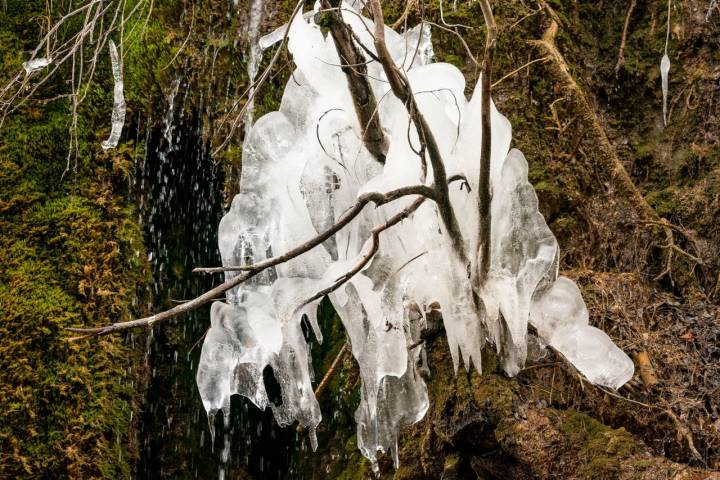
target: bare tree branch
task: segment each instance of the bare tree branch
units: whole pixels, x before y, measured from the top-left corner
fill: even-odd
[[[344,343],[333,362],[318,386],[314,392],[315,397],[319,397],[326,387],[339,366],[341,361],[346,354],[350,351],[350,346],[348,342]]]
[[[491,133],[491,119],[490,115],[491,97],[491,79],[494,48],[496,43],[497,29],[490,5],[488,0],[480,0],[480,4],[487,29],[481,80],[481,142],[480,169],[478,193],[479,225],[478,279],[481,285],[485,280],[489,271],[490,257],[491,215],[490,206],[491,202],[490,179]]]
[[[617,61],[615,67],[615,73],[617,77],[620,69],[625,62],[624,51],[625,50],[629,25],[632,14],[636,6],[636,0],[630,0],[624,23],[624,26],[621,38],[621,42],[618,55]]]
[[[380,244],[380,233],[399,223],[417,210],[427,197],[420,196],[410,205],[384,223],[373,228],[371,234],[371,248],[353,268],[339,278],[330,286],[322,290],[302,303],[301,307],[306,305],[325,296],[334,291],[348,281],[365,267],[378,251]]]

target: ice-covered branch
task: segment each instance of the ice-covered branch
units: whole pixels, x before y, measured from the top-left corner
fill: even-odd
[[[491,79],[493,55],[496,41],[497,30],[490,4],[487,0],[479,0],[487,29],[481,77],[481,145],[478,196],[479,222],[478,281],[481,283],[485,281],[490,267],[491,220],[490,162],[491,150]]]
[[[384,163],[388,148],[388,142],[383,130],[377,110],[377,101],[370,85],[365,59],[358,46],[353,39],[352,31],[342,18],[341,2],[337,0],[322,0],[321,4],[329,18],[329,29],[342,65],[342,70],[346,76],[348,86],[360,127],[363,140],[367,149],[380,163]]]
[[[141,327],[150,327],[156,323],[176,317],[194,310],[214,300],[222,294],[259,274],[265,270],[293,259],[307,252],[320,245],[345,227],[362,212],[366,205],[373,203],[378,207],[401,198],[412,195],[420,195],[422,199],[436,197],[432,188],[425,186],[413,186],[402,188],[385,193],[374,192],[363,194],[351,209],[344,213],[334,225],[315,237],[283,254],[257,263],[251,266],[227,269],[224,267],[214,268],[197,269],[193,271],[211,273],[242,269],[244,273],[230,279],[197,297],[187,302],[157,314],[145,318],[98,327],[87,327],[67,328],[68,331],[84,334],[69,340],[77,340],[94,336],[101,336]],[[405,215],[392,224],[398,223]]]
[[[354,267],[340,277],[331,285],[325,288],[303,302],[300,307],[302,307],[322,298],[336,290],[349,281],[354,276],[365,268],[378,251],[380,246],[380,233],[399,223],[405,219],[418,209],[427,198],[427,197],[420,196],[407,207],[382,224],[373,228],[371,232],[371,246],[369,250]]]
[[[418,107],[408,80],[404,73],[398,68],[387,46],[385,39],[385,29],[383,13],[379,0],[371,0],[368,5],[372,13],[375,24],[374,39],[374,46],[393,93],[405,106],[418,131],[419,139],[422,145],[421,151],[427,151],[432,168],[438,196],[436,200],[441,217],[453,243],[454,250],[463,264],[467,264],[467,254],[464,248],[462,234],[450,202],[445,165],[438,145],[432,130]]]

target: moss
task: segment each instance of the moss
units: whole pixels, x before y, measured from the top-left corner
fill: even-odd
[[[138,448],[131,436],[132,416],[138,401],[137,385],[140,357],[120,338],[104,338],[94,343],[68,343],[65,327],[103,324],[128,319],[138,313],[131,307],[136,298],[136,289],[147,281],[140,228],[135,223],[136,212],[128,200],[127,177],[120,168],[112,168],[112,155],[100,153],[97,126],[108,123],[112,90],[99,85],[90,90],[80,113],[77,168],[71,156],[71,171],[61,180],[67,165],[69,103],[62,99],[44,104],[31,102],[5,119],[0,136],[0,261],[4,267],[0,273],[0,303],[4,318],[0,325],[0,369],[4,375],[0,387],[0,452],[0,478],[128,478]],[[30,17],[45,8],[45,1],[10,5],[0,13],[1,72],[14,72],[19,66],[18,62],[37,36]],[[59,80],[51,79],[40,93],[46,95],[56,91]]]
[[[584,414],[571,410],[560,413],[554,412],[559,424],[559,430],[569,437],[571,444],[579,448],[579,457],[586,462],[582,467],[580,472],[584,478],[597,478],[618,473],[627,466],[623,464],[629,459],[642,451],[637,442],[624,428],[613,429]]]
[[[650,193],[647,197],[648,202],[657,212],[661,217],[669,217],[678,212],[681,205],[680,200],[678,197],[679,189],[677,186],[666,187],[665,189]]]

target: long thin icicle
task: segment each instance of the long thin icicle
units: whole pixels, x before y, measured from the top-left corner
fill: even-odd
[[[668,11],[667,26],[665,50],[660,65],[662,85],[663,105],[663,114],[664,126],[667,126],[667,108],[668,86],[668,81],[670,66],[671,66],[668,54],[668,46],[670,35],[670,25],[671,1],[668,0]]]
[[[110,39],[109,46],[114,82],[114,100],[113,109],[111,117],[111,133],[107,140],[103,141],[101,145],[104,151],[117,146],[121,133],[124,122],[126,111],[126,104],[124,98],[124,88],[122,72],[119,57],[116,46]]]

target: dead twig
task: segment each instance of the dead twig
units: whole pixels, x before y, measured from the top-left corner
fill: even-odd
[[[494,82],[491,86],[494,89],[501,83],[506,80],[523,70],[527,68],[531,65],[540,62],[545,62],[551,59],[548,57],[542,57],[528,62],[500,78],[500,79]]]
[[[631,17],[634,10],[636,6],[637,0],[630,0],[630,2],[625,19],[624,24],[618,56],[617,62],[615,68],[615,73],[617,77],[620,69],[625,62],[624,52],[626,45],[628,30]]]

